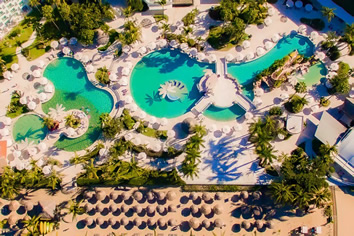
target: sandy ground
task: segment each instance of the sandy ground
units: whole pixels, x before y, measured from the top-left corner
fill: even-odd
[[[338,236],[345,235],[353,235],[353,217],[352,219],[354,212],[354,194],[352,191],[350,194],[349,188],[343,187],[345,188],[341,188],[337,187],[335,189],[336,204],[337,210]]]
[[[52,232],[52,235],[106,235],[112,232],[119,233],[128,233],[125,235],[145,235],[155,232],[146,225],[146,220],[151,219],[157,220],[161,218],[167,222],[171,219],[175,219],[182,224],[180,227],[173,227],[169,226],[155,229],[158,235],[190,235],[191,230],[189,226],[188,221],[193,218],[197,219],[201,223],[206,219],[212,222],[216,219],[221,219],[224,223],[224,227],[220,228],[209,228],[208,230],[201,226],[193,230],[194,235],[202,236],[207,235],[212,235],[212,231],[218,235],[254,235],[288,235],[290,232],[299,227],[305,225],[309,227],[322,226],[323,235],[332,235],[333,228],[333,224],[325,224],[327,220],[323,216],[321,210],[317,210],[303,217],[297,217],[294,213],[279,209],[277,209],[274,218],[275,228],[271,229],[264,227],[259,230],[252,226],[249,232],[239,226],[244,219],[254,225],[256,219],[250,215],[241,214],[240,207],[245,204],[240,198],[240,192],[228,193],[222,193],[222,200],[215,200],[214,193],[209,193],[212,201],[204,202],[202,199],[202,193],[196,193],[199,197],[194,203],[189,197],[190,192],[182,192],[177,188],[156,189],[157,192],[165,192],[172,191],[177,194],[175,200],[171,201],[157,201],[149,202],[145,200],[138,202],[132,198],[124,203],[119,197],[116,201],[109,200],[108,196],[102,203],[106,209],[101,213],[89,212],[89,215],[85,214],[78,216],[74,222],[70,223],[61,222],[58,234]],[[64,195],[60,191],[54,196],[47,195],[43,189],[30,194],[26,199],[36,202],[43,199],[52,201],[58,204],[77,196]],[[157,212],[152,215],[147,215],[145,210],[139,215],[133,212],[132,207],[139,205],[144,209],[149,205],[156,206],[160,205],[166,208],[165,213],[161,214]],[[262,195],[261,200],[255,201],[251,195],[246,202],[250,206],[262,205],[263,209],[262,220],[264,222],[264,213],[269,212],[266,203],[266,198]],[[202,205],[207,205],[212,208],[218,204],[223,210],[219,216],[213,213],[206,216],[200,213],[200,209]],[[111,203],[120,206],[124,204],[132,208],[127,213],[113,214],[108,210]],[[124,226],[117,224],[113,227],[108,224],[108,219],[113,218],[118,221],[125,215],[130,220],[129,225]],[[95,220],[101,216],[106,222],[102,225],[85,226],[83,219],[90,217]],[[0,220],[8,216],[4,216],[8,202],[2,200],[3,204],[2,215],[0,215]],[[141,227],[135,227],[132,222],[138,217],[143,222]],[[199,208],[199,212],[191,215],[190,208],[193,204]],[[173,205],[176,207],[176,212],[167,212],[168,206]],[[108,194],[114,190],[112,188],[101,188],[104,192]],[[92,198],[89,203],[95,206],[98,202]],[[130,189],[128,193],[132,194],[138,189]],[[63,218],[70,221],[71,216],[68,216]],[[25,215],[18,215],[20,220]],[[115,190],[120,194],[124,191]],[[350,235],[348,234],[338,234],[341,235]],[[347,224],[351,221],[348,219]]]

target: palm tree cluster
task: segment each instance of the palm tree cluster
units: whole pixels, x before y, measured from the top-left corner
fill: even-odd
[[[193,179],[193,178],[198,176],[198,165],[200,162],[201,155],[200,150],[201,147],[204,147],[204,142],[203,138],[206,134],[206,130],[204,126],[202,125],[195,125],[192,129],[194,133],[189,139],[186,144],[185,149],[186,156],[182,163],[181,170],[184,175],[184,176],[189,177]]]
[[[107,113],[103,113],[100,117],[102,131],[105,138],[109,138],[110,139],[115,137],[121,130],[122,129],[120,120],[117,118],[113,118]]]
[[[328,176],[333,169],[332,165],[333,163],[332,155],[337,152],[336,147],[323,144],[320,148],[320,155],[313,159],[309,159],[302,148],[298,148],[292,152],[290,156],[285,156],[281,169],[281,180],[272,183],[270,186],[273,198],[277,204],[292,205],[300,209],[308,211],[312,205],[319,208],[327,206],[330,199],[330,194],[326,180],[326,176]]]
[[[12,199],[18,194],[20,189],[24,188],[28,189],[41,188],[50,188],[54,190],[60,187],[61,179],[60,175],[54,170],[47,177],[43,173],[42,168],[36,165],[36,161],[31,161],[32,170],[27,170],[25,169],[20,171],[11,169],[13,168],[5,167],[3,173],[0,177],[0,196],[4,198]]]
[[[66,116],[65,119],[65,125],[69,127],[76,128],[78,128],[80,124],[80,120],[81,122],[80,118],[79,118],[76,116],[72,114],[70,114]]]
[[[123,45],[129,45],[139,40],[140,40],[141,34],[141,30],[139,25],[134,21],[128,20],[130,21],[126,21],[123,26],[124,31],[123,32],[119,34],[119,39]]]
[[[57,130],[59,127],[59,122],[55,120],[49,116],[45,116],[44,118],[43,116],[43,125],[49,129],[51,131]]]

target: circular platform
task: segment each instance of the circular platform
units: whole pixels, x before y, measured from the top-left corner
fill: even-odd
[[[212,89],[212,94],[211,96],[213,105],[220,108],[228,108],[234,105],[234,101],[238,99],[236,95],[237,91],[236,85],[232,80],[224,78],[222,76],[217,79],[217,81]]]

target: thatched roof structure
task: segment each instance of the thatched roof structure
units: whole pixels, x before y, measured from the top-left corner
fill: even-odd
[[[189,224],[191,228],[195,229],[199,227],[200,225],[200,224],[199,220],[195,218],[191,218],[189,221]]]
[[[172,201],[176,198],[176,193],[173,191],[168,191],[167,196],[167,200]]]
[[[206,219],[202,221],[202,224],[205,228],[209,228],[211,224],[210,220],[209,220]]]
[[[139,218],[135,218],[133,222],[135,226],[139,227],[142,223],[142,220]]]
[[[217,200],[222,200],[223,198],[223,194],[219,192],[215,193],[214,199]]]
[[[146,193],[146,198],[150,201],[154,200],[155,199],[155,195],[154,192],[150,191]]]
[[[109,209],[112,213],[117,211],[118,209],[118,205],[113,203],[111,205],[110,203]]]
[[[111,198],[114,202],[119,196],[119,193],[115,191],[114,191],[110,193],[110,200]]]
[[[199,208],[195,205],[193,205],[190,207],[190,211],[194,214],[197,214],[199,212]]]
[[[125,226],[129,224],[129,219],[127,217],[123,216],[120,221],[120,223],[124,226]]]
[[[12,200],[9,204],[9,205],[8,207],[10,211],[17,211],[19,209],[20,205],[20,203],[18,201],[14,200]]]
[[[155,212],[155,207],[153,205],[149,205],[146,209],[147,213],[152,214]]]
[[[219,228],[223,228],[221,227],[225,226],[225,224],[223,220],[219,218],[218,218],[216,219],[215,219],[214,223],[215,227]]]
[[[213,208],[214,213],[217,215],[219,215],[223,213],[224,209],[222,205],[216,204]]]
[[[205,204],[204,203],[201,207],[201,212],[205,215],[209,215],[210,214],[212,210],[210,206]]]
[[[143,194],[139,191],[135,191],[137,192],[134,192],[133,196],[136,201],[141,201],[143,198]]]
[[[177,209],[176,205],[172,204],[171,203],[168,207],[168,211],[171,212],[176,212],[177,210]]]

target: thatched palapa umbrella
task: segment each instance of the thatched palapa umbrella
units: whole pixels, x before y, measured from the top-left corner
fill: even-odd
[[[199,220],[195,218],[191,218],[189,221],[189,224],[191,228],[196,229],[200,226],[200,224]]]
[[[11,226],[15,225],[16,223],[17,225],[18,218],[13,214],[11,214],[7,219],[7,223]]]
[[[140,214],[142,211],[143,210],[141,206],[140,205],[136,205],[135,207],[134,205],[134,211],[138,214]]]
[[[135,218],[133,222],[135,226],[139,227],[142,223],[142,220],[139,218]]]
[[[99,225],[103,225],[105,222],[104,218],[100,217],[99,216],[96,220],[96,223]]]
[[[85,192],[84,194],[84,198],[88,200],[92,198],[94,193],[90,191],[89,192]]]
[[[34,206],[32,202],[30,201],[26,201],[22,203],[22,204],[27,212],[33,210]]]
[[[190,207],[190,211],[194,214],[197,214],[199,212],[199,208],[197,206],[193,205]]]
[[[112,204],[109,206],[109,210],[113,213],[117,211],[118,210],[118,206],[116,204]]]
[[[106,197],[107,196],[105,192],[101,190],[97,190],[99,191],[96,191],[95,196],[98,201],[103,201]]]
[[[241,194],[241,198],[244,200],[248,199],[249,195],[247,191],[242,191]]]
[[[166,224],[166,220],[162,218],[159,218],[158,220],[158,224],[160,227],[164,227]]]
[[[122,199],[125,201],[129,200],[130,198],[130,194],[127,192],[123,192],[121,195]]]
[[[214,213],[218,215],[222,214],[224,210],[223,206],[218,204],[216,204],[213,208]]]
[[[208,193],[203,193],[202,195],[202,199],[206,202],[207,202],[211,200],[212,200],[212,198],[210,194]]]
[[[259,220],[256,220],[256,226],[258,230],[262,229],[264,224],[263,221]]]
[[[128,218],[124,216],[124,217],[121,218],[120,223],[124,226],[128,225],[129,223],[129,219]]]
[[[94,222],[93,218],[89,217],[88,216],[85,220],[85,224],[88,225],[88,226],[93,224]]]
[[[168,191],[167,196],[167,200],[172,201],[176,198],[176,193],[173,191]]]
[[[251,223],[247,221],[242,221],[241,225],[244,229],[248,230],[251,226]]]
[[[156,207],[156,211],[160,214],[163,214],[165,211],[165,207],[161,205],[159,205]]]
[[[217,192],[214,197],[215,200],[222,200],[223,198],[223,194],[219,192]]]
[[[151,205],[149,205],[146,209],[146,210],[148,214],[153,214],[155,211],[155,207]]]
[[[152,227],[153,226],[157,223],[156,222],[153,218],[149,218],[147,222],[148,226]]]
[[[14,200],[9,203],[9,207],[8,207],[10,211],[17,211],[19,209],[20,205],[20,203],[18,201]]]
[[[158,200],[163,201],[164,200],[166,196],[165,192],[158,192],[156,193],[157,197]]]
[[[202,221],[202,224],[205,228],[209,228],[211,224],[212,223],[208,220],[206,219]]]
[[[214,221],[215,227],[222,228],[224,225],[225,227],[225,224],[222,219],[218,218]]]
[[[128,212],[130,208],[128,208],[130,207],[124,204],[122,205],[121,206],[121,211],[125,213],[126,212]]]
[[[111,198],[114,202],[119,196],[119,193],[115,191],[114,191],[110,193],[110,200]]]
[[[272,220],[270,220],[266,222],[267,227],[270,229],[274,229],[275,225],[274,221]]]
[[[137,192],[134,192],[133,196],[136,201],[141,201],[143,198],[143,194],[139,191],[135,191]]]
[[[190,193],[190,197],[189,195],[190,199],[192,199],[193,201],[197,200],[199,196],[194,192]]]
[[[111,218],[110,217],[108,221],[109,225],[114,226],[117,222],[117,220],[112,217]]]
[[[261,215],[263,211],[262,207],[258,206],[257,206],[253,208],[253,214],[256,216],[260,216]]]
[[[261,197],[262,193],[258,191],[256,191],[252,193],[252,196],[254,200],[259,200]]]
[[[210,214],[212,210],[210,206],[205,204],[204,203],[201,207],[201,212],[205,215],[209,215]]]
[[[174,204],[170,204],[168,207],[168,211],[171,212],[176,212],[177,210],[176,206]]]
[[[173,227],[179,225],[179,221],[178,223],[177,219],[173,218],[174,219],[169,219],[168,224]]]
[[[96,205],[96,210],[99,212],[103,212],[105,208],[103,204],[99,203]]]
[[[91,212],[89,211],[93,210],[93,208],[94,208],[92,204],[88,203],[86,203],[84,207],[84,208],[86,212]]]
[[[149,191],[146,195],[146,197],[149,201],[153,201],[155,198],[155,194],[154,193],[150,191],[150,193]]]

